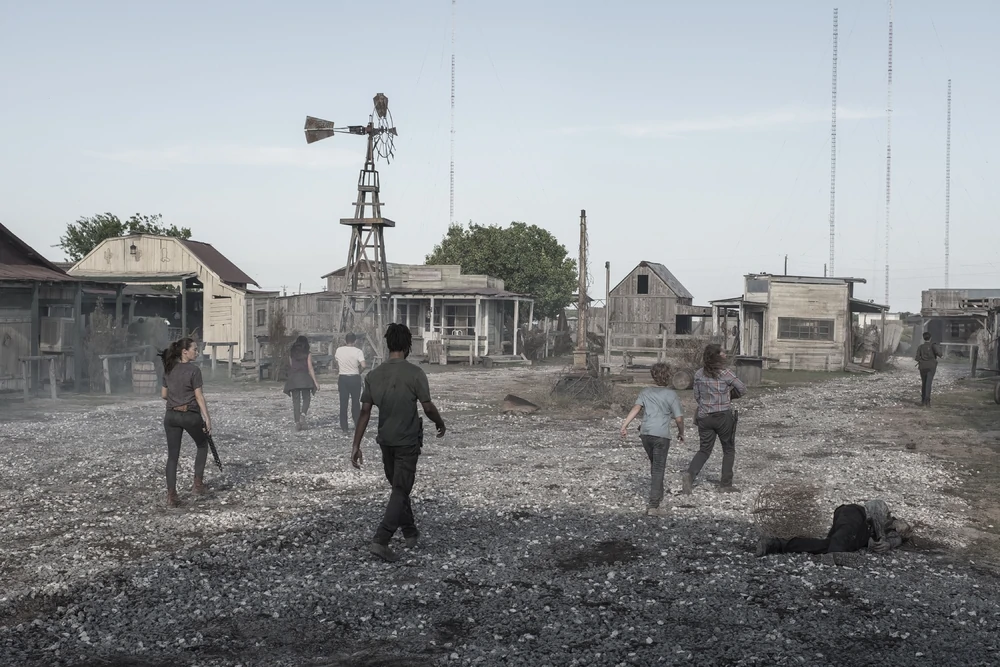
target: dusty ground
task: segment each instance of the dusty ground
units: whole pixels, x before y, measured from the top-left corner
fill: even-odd
[[[579,406],[547,395],[559,369],[433,372],[430,385],[449,427],[447,438],[426,445],[413,498],[423,543],[396,566],[373,561],[365,551],[387,495],[373,443],[366,442],[367,466],[359,473],[348,466],[349,443],[335,425],[336,390],[328,384],[318,396],[310,431],[290,430],[290,402],[275,385],[211,386],[207,394],[226,471],[208,470],[212,495],[173,512],[163,508],[161,402],[154,400],[81,399],[0,406],[0,512],[0,664],[45,665],[335,665],[514,664],[535,665],[702,664],[706,665],[881,664],[879,654],[892,654],[895,665],[991,665],[1000,662],[998,583],[998,438],[1000,414],[985,386],[961,383],[962,368],[942,368],[932,409],[919,408],[913,370],[829,379],[795,374],[771,374],[774,383],[741,401],[736,475],[742,494],[716,494],[720,454],[714,454],[693,497],[673,496],[669,519],[644,517],[647,466],[636,436],[624,442],[617,436],[621,407]],[[879,496],[920,527],[914,546],[886,557],[868,556],[855,568],[826,567],[808,555],[754,559],[758,497],[772,501],[783,494],[803,504],[783,528],[822,530],[836,504]],[[539,401],[546,409],[531,417],[499,416],[496,406],[507,391]],[[687,445],[673,444],[668,462],[672,490],[695,448],[693,436]],[[187,488],[194,447],[187,444],[182,463]],[[623,389],[615,402],[628,405],[635,389]]]

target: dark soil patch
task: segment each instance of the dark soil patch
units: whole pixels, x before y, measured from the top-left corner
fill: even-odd
[[[627,541],[611,540],[602,542],[592,548],[587,548],[572,556],[558,561],[558,567],[564,571],[579,571],[592,567],[607,566],[617,563],[626,564],[638,559],[643,552]]]

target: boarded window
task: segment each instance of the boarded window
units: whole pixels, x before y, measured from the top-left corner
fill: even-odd
[[[769,284],[767,279],[747,279],[747,293],[768,293]]]
[[[267,322],[267,316],[266,309],[256,309],[256,326],[261,327],[266,326]]]
[[[637,294],[649,294],[649,275],[637,275]]]
[[[779,318],[778,318],[778,339],[800,340],[834,341],[834,320],[824,319]]]

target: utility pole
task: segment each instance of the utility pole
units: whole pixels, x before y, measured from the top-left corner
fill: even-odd
[[[948,83],[947,110],[947,129],[946,152],[946,177],[945,200],[945,242],[944,246],[945,254],[945,278],[944,283],[945,289],[949,289],[950,285],[950,182],[951,184],[950,171],[951,133],[951,110],[952,104],[951,81],[949,78]]]
[[[606,287],[605,310],[605,333],[604,356],[605,364],[610,364],[610,345],[611,341],[610,322],[610,262],[605,262],[606,274]]]
[[[888,76],[887,109],[886,173],[886,196],[885,219],[885,268],[884,305],[889,306],[890,257],[889,253],[890,229],[891,155],[892,85],[892,76],[893,72],[892,63],[893,17],[893,1],[889,0],[888,49]]]
[[[787,253],[784,257],[784,275],[787,276],[788,274],[788,257]]]
[[[586,253],[587,249],[587,232],[586,211],[581,209],[580,221],[579,266],[577,318],[577,344],[574,356],[574,368],[585,371],[588,367],[587,354],[586,297],[587,263]]]
[[[835,241],[835,191],[836,175],[837,95],[837,72],[838,38],[838,11],[835,7],[833,19],[833,58],[832,81],[832,110],[831,133],[831,174],[829,228],[829,268],[831,275],[834,271]]]

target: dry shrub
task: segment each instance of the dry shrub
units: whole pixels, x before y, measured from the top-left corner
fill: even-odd
[[[90,326],[84,340],[84,358],[89,380],[89,386],[92,391],[104,391],[103,362],[98,355],[115,354],[125,352],[127,345],[127,330],[123,327],[117,326],[113,316],[105,311],[103,300],[98,299],[95,309],[90,318]],[[118,366],[117,362],[109,361],[109,369],[113,372]]]
[[[801,480],[785,479],[762,488],[755,499],[752,516],[753,522],[760,534],[764,536],[788,538],[798,536],[821,536],[826,534],[828,530],[827,520],[817,502],[821,490],[818,486]]]

